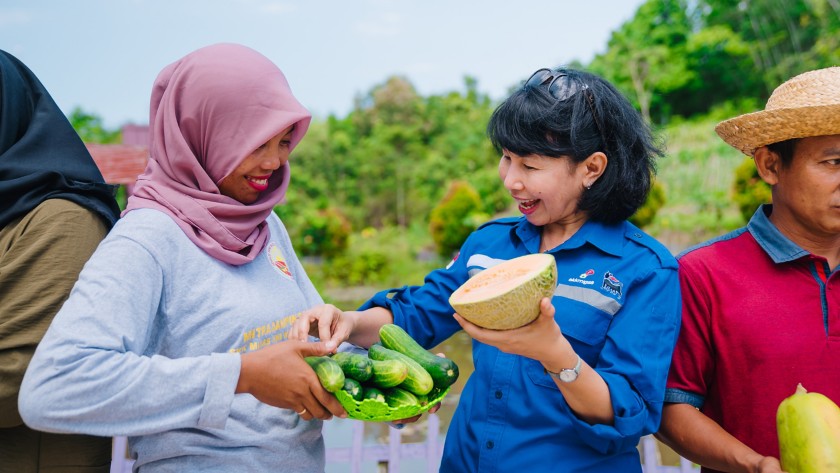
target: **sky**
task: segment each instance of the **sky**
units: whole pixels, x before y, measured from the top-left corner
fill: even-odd
[[[147,124],[151,86],[161,69],[194,50],[218,42],[233,42],[248,46],[267,56],[284,72],[296,97],[319,119],[332,114],[342,118],[352,110],[354,97],[363,95],[395,74],[406,77],[423,96],[464,90],[464,77],[476,78],[478,90],[497,101],[538,68],[567,64],[576,60],[586,64],[605,50],[612,31],[631,18],[644,0],[162,0],[4,0],[0,6],[0,47],[25,63],[36,74],[66,115],[77,107],[101,117],[106,128],[114,129],[126,124]]]

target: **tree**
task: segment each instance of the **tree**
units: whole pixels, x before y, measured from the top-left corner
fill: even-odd
[[[650,123],[655,112],[657,121],[665,120],[670,112],[668,103],[657,98],[665,94],[677,90],[693,79],[694,72],[689,69],[684,48],[692,28],[684,0],[648,0],[637,11],[633,18],[612,33],[606,53],[596,56],[590,65],[592,70],[609,80],[633,100],[646,121]]]
[[[106,144],[117,143],[121,141],[121,130],[107,130],[104,126],[102,120],[98,115],[88,113],[76,106],[68,117],[68,120],[84,142],[89,143]]]
[[[766,98],[776,86],[791,77],[819,65],[820,61],[813,57],[814,47],[818,42],[837,45],[838,11],[840,7],[837,0],[699,0],[698,5],[704,26],[726,25],[750,47],[754,71],[763,82],[762,96]]]

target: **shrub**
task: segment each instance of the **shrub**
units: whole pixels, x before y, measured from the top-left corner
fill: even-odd
[[[747,158],[735,169],[735,177],[733,185],[733,197],[745,221],[748,221],[754,213],[759,205],[771,202],[771,189],[769,185],[761,179],[754,164],[752,158]]]
[[[297,251],[306,256],[318,255],[327,258],[331,258],[343,253],[348,248],[348,239],[352,230],[350,222],[340,210],[334,207],[329,207],[319,210],[305,210],[300,214],[293,216],[290,222],[285,222]],[[274,210],[283,218],[285,212],[281,213],[282,208],[278,207]]]
[[[375,284],[381,282],[388,267],[389,257],[384,251],[370,250],[362,250],[351,255],[345,254],[334,257],[327,261],[323,268],[325,278],[346,286],[353,286]]]
[[[448,257],[458,250],[469,234],[477,228],[475,214],[480,213],[481,205],[480,197],[473,187],[463,181],[453,181],[444,197],[432,211],[430,217],[430,231],[438,252],[442,257]]]
[[[644,204],[633,214],[629,220],[640,228],[644,228],[653,221],[657,213],[664,205],[666,201],[664,186],[657,181],[653,181],[650,191]]]

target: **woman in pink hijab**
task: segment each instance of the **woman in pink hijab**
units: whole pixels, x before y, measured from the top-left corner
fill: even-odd
[[[163,69],[153,86],[150,116],[151,139],[150,160],[123,215],[84,268],[70,296],[38,348],[21,387],[20,410],[24,421],[33,429],[107,436],[128,435],[131,454],[141,471],[252,471],[317,472],[325,470],[321,420],[347,415],[335,398],[324,390],[303,358],[333,352],[336,346],[287,340],[288,332],[299,312],[323,303],[294,252],[287,231],[272,209],[282,201],[290,181],[290,154],[306,133],[311,116],[295,99],[282,72],[270,60],[250,48],[233,44],[216,44],[191,53]]]

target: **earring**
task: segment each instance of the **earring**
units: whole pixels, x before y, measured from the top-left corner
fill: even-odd
[[[585,185],[586,190],[590,190],[592,185],[590,184],[586,184],[588,185]]]

